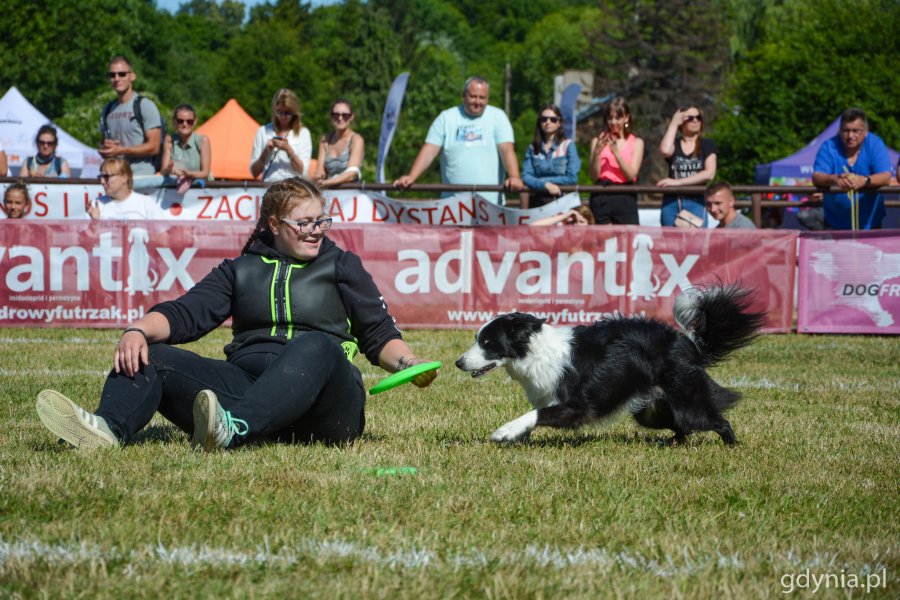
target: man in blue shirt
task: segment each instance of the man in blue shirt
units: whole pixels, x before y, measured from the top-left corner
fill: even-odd
[[[877,135],[869,132],[866,115],[860,108],[849,108],[841,116],[838,135],[825,141],[819,149],[814,164],[813,183],[818,187],[838,187],[848,192],[858,191],[858,199],[853,212],[849,193],[825,193],[824,198],[824,213],[827,227],[833,229],[879,229],[885,214],[883,196],[875,191],[859,191],[888,185],[890,180],[890,160],[886,145]]]
[[[440,153],[442,182],[449,184],[461,184],[504,185],[509,191],[518,191],[524,188],[515,151],[512,127],[506,114],[498,108],[488,105],[489,93],[489,83],[480,77],[470,77],[464,88],[462,104],[444,111],[432,123],[425,140],[408,174],[401,176],[393,184],[400,189],[405,189],[412,185]],[[495,192],[479,192],[482,197],[502,205],[501,197]],[[501,162],[508,176],[504,181]]]

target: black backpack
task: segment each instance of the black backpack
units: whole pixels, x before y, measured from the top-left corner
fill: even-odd
[[[160,171],[162,164],[163,151],[166,138],[166,122],[160,112],[160,142],[157,154],[151,159],[153,167],[156,172]],[[135,92],[133,103],[133,117],[144,134],[146,142],[146,136],[141,106],[141,101],[145,98]],[[107,122],[108,116],[118,103],[118,99],[114,99],[105,105],[101,118],[101,131],[104,138],[109,137]]]

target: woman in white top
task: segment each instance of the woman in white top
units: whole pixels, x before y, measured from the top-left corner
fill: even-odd
[[[99,178],[105,194],[88,206],[87,212],[92,220],[163,220],[167,218],[160,206],[153,198],[133,191],[133,175],[129,163],[121,158],[108,158],[101,163]]]
[[[267,182],[275,182],[297,176],[307,177],[309,173],[309,165],[312,152],[311,136],[308,129],[301,125],[299,101],[294,92],[285,88],[277,90],[272,102],[272,122],[260,127],[255,136],[251,157],[250,169],[253,176]]]

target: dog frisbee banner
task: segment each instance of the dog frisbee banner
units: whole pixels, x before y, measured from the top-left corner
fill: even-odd
[[[527,311],[560,326],[584,324],[617,314],[654,316],[670,323],[673,300],[684,289],[705,283],[738,281],[756,291],[754,309],[768,310],[768,331],[791,331],[797,233],[781,231],[680,230],[675,228],[609,227],[488,227],[464,228],[412,225],[336,224],[327,234],[342,247],[360,256],[401,328],[476,328],[500,312]],[[225,258],[238,257],[253,223],[212,221],[200,227],[191,222],[111,222],[8,220],[0,224],[0,326],[39,326],[121,327],[144,314],[154,303],[179,297]]]
[[[900,334],[900,234],[896,231],[827,232],[806,234],[800,239],[798,301],[798,331],[814,333],[845,333]]]

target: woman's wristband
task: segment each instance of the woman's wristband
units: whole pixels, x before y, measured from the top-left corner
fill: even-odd
[[[137,332],[141,333],[143,337],[147,340],[147,335],[145,331],[143,329],[135,327],[127,327],[122,333],[123,337],[126,333],[133,332]]]

